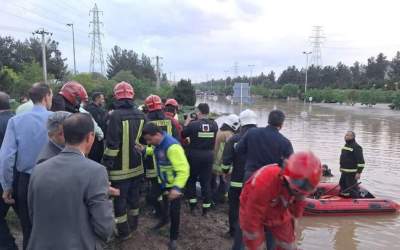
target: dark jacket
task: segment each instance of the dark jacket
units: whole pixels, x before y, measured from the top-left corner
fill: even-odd
[[[166,132],[170,135],[171,135],[176,139],[179,141],[181,137],[175,124],[172,119],[168,117],[160,110],[160,111],[149,112],[147,115],[147,119],[150,121],[154,122],[155,124],[159,126]]]
[[[245,167],[245,171],[251,173],[266,165],[277,163],[282,167],[284,159],[287,159],[293,152],[293,148],[291,143],[286,137],[281,134],[277,128],[270,126],[268,126],[264,128],[256,128],[249,130],[247,134],[241,139],[236,148],[236,152],[240,154],[247,154],[247,157]]]
[[[72,148],[65,148],[60,154],[36,166],[30,178],[28,197],[29,214],[33,225],[28,248],[30,250],[63,250],[76,249],[85,250],[102,249],[97,239],[107,240],[112,236],[114,223],[112,205],[108,197],[108,190],[109,186],[107,172],[103,166],[84,157],[82,153]]]
[[[343,173],[360,173],[362,172],[365,165],[365,163],[363,155],[363,151],[362,147],[358,144],[357,144],[355,140],[346,143],[344,147],[343,147],[341,151],[340,162],[340,171]]]
[[[141,175],[144,173],[141,152],[135,151],[135,144],[139,142],[142,136],[142,129],[146,122],[145,115],[137,109],[136,105],[130,100],[120,100],[114,102],[115,110],[110,114],[109,119],[106,136],[106,147],[104,154],[103,161],[109,172],[110,180],[115,181],[130,179]]]
[[[1,147],[5,134],[8,122],[9,119],[14,116],[14,113],[11,111],[4,111],[0,112],[0,147]]]
[[[49,140],[49,141],[42,149],[37,159],[36,164],[39,164],[59,154],[63,149],[64,148],[60,146],[55,144],[53,141]]]
[[[235,153],[235,147],[242,137],[246,134],[248,130],[255,127],[242,127],[240,133],[234,135],[229,139],[225,145],[222,158],[222,162],[224,166],[223,169],[224,172],[227,173],[232,169],[231,176],[231,187],[241,188],[243,184],[244,173],[245,173],[246,154],[241,154]]]
[[[106,110],[101,107],[98,106],[93,102],[89,104],[84,108],[92,115],[93,118],[97,123],[100,128],[105,132],[106,130]]]
[[[190,143],[187,147],[188,150],[194,150],[213,151],[218,130],[218,125],[214,120],[210,119],[201,119],[190,122],[183,130],[182,133],[183,138],[190,137]]]

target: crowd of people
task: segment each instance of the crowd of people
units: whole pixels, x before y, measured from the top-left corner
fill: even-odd
[[[50,249],[101,249],[101,241],[108,242],[114,235],[120,240],[130,239],[139,225],[141,197],[144,192],[146,202],[159,220],[152,230],[159,230],[170,223],[170,234],[169,249],[177,249],[179,235],[181,204],[184,199],[188,201],[191,214],[196,217],[201,203],[201,216],[208,216],[214,206],[229,201],[229,226],[227,236],[234,238],[233,249],[262,249],[263,245],[271,249],[296,249],[295,232],[296,218],[302,215],[304,198],[314,191],[320,180],[322,171],[320,160],[311,152],[293,152],[292,143],[279,132],[284,125],[285,115],[281,110],[270,111],[267,127],[257,128],[257,114],[248,108],[237,115],[228,115],[220,127],[209,117],[210,109],[207,103],[199,103],[196,113],[186,114],[182,123],[178,118],[179,103],[174,99],[162,100],[158,95],[151,95],[145,99],[143,108],[134,103],[135,91],[131,84],[123,81],[115,85],[113,99],[110,109],[106,111],[104,94],[99,92],[92,93],[90,102],[85,88],[77,82],[72,81],[64,84],[59,92],[54,94],[48,85],[36,82],[29,91],[29,101],[18,107],[15,114],[11,111],[9,96],[0,91],[0,178],[2,199],[0,199],[0,249],[18,249],[5,219],[10,206],[16,211],[21,224],[23,235],[23,249],[41,250]],[[341,180],[342,190],[351,185],[359,177],[364,165],[361,147],[354,142],[355,135],[352,131],[345,139],[354,139],[344,146],[343,170],[344,176]],[[201,196],[197,191],[200,182]]]

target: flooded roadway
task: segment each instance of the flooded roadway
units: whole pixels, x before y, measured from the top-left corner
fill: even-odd
[[[319,156],[322,162],[328,164],[335,176],[328,181],[337,182],[340,176],[339,169],[339,157],[341,148],[344,144],[344,135],[347,130],[354,130],[356,134],[356,139],[363,148],[366,165],[361,178],[362,185],[366,187],[376,196],[400,201],[400,112],[392,111],[382,107],[369,108],[351,107],[332,104],[320,105],[315,104],[304,107],[303,103],[294,101],[289,102],[283,101],[259,101],[251,108],[258,113],[259,121],[259,126],[265,126],[267,122],[268,112],[275,108],[283,110],[287,116],[282,133],[292,141],[295,151],[311,150]],[[373,215],[375,216],[351,217],[309,217],[301,219],[298,235],[301,248],[308,250],[334,249],[338,250],[373,249],[400,249],[400,216],[394,215]],[[230,105],[229,103],[208,101],[213,112],[222,113],[234,113],[239,114],[241,109],[238,105]],[[307,110],[307,116],[300,114]]]

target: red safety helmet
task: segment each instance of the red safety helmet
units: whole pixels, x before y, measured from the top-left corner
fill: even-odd
[[[294,154],[289,158],[285,167],[284,166],[283,175],[289,183],[289,187],[293,190],[303,195],[309,194],[313,192],[320,181],[322,173],[321,163],[319,159],[311,152],[300,152]]]
[[[179,108],[179,104],[178,103],[175,99],[171,98],[172,99],[167,99],[165,103],[165,107],[166,106],[170,105],[176,108],[177,109]]]
[[[148,109],[149,112],[160,110],[162,110],[163,106],[162,101],[160,97],[156,95],[149,95],[145,100],[145,104]]]
[[[84,87],[79,83],[75,81],[69,81],[64,84],[59,93],[61,95],[69,102],[73,105],[78,105],[82,102],[87,102],[88,100],[88,96],[86,91]]]
[[[118,100],[121,99],[133,99],[135,94],[134,90],[131,84],[130,84],[127,82],[123,81],[115,85],[113,92],[114,92],[114,98]]]

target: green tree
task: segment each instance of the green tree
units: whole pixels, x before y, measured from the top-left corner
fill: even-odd
[[[58,48],[59,42],[49,39],[48,39],[46,43],[46,56],[47,72],[55,77],[55,79],[64,80],[67,72],[67,65],[65,65],[66,58],[62,58],[62,53]],[[41,40],[38,38],[31,38],[24,43],[31,49],[33,55],[33,59],[39,63],[42,68],[42,49]]]
[[[4,66],[0,71],[0,89],[5,92],[11,95],[12,96],[14,96],[15,92],[15,88],[20,78],[19,76],[13,69],[6,66]]]
[[[399,50],[396,54],[396,55],[392,60],[390,65],[391,69],[391,71],[389,71],[389,75],[391,80],[396,82],[400,81],[400,52]]]
[[[286,83],[301,84],[302,82],[302,73],[294,66],[290,66],[292,67],[289,67],[282,72],[278,79],[278,83],[282,85]]]
[[[298,96],[299,89],[298,85],[292,84],[285,84],[282,88],[282,93],[283,97],[294,97]]]
[[[385,77],[389,63],[383,53],[379,53],[381,54],[378,54],[377,58],[372,57],[368,59],[368,63],[366,69],[366,75],[368,79],[368,81],[374,84],[379,87],[382,87],[385,79]]]
[[[181,79],[178,83],[174,88],[173,93],[174,98],[181,104],[187,106],[191,106],[195,105],[196,101],[196,96],[194,87],[192,85],[190,80],[187,80]]]
[[[132,50],[122,49],[118,46],[114,46],[112,50],[110,55],[108,55],[107,64],[108,65],[107,74],[108,78],[112,78],[116,75],[121,71],[129,71],[138,79],[144,79],[155,80],[156,78],[154,68],[151,64],[151,59],[143,54],[140,60],[137,53]]]

